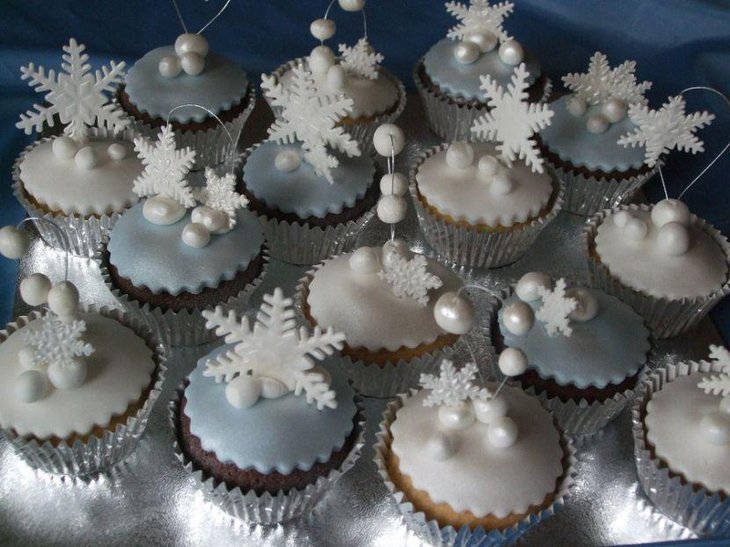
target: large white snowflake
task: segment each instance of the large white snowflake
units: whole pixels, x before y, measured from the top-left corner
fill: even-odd
[[[410,260],[394,254],[388,262],[383,264],[383,270],[379,273],[379,277],[391,285],[396,296],[401,298],[410,297],[417,301],[422,306],[426,306],[429,299],[427,290],[442,287],[442,280],[437,276],[427,272],[427,259],[422,255],[417,254]]]
[[[272,295],[265,295],[252,329],[247,316],[238,321],[232,309],[226,316],[220,306],[213,311],[205,310],[202,315],[207,319],[206,328],[214,328],[217,335],[225,335],[225,343],[235,344],[233,349],[219,355],[208,363],[203,375],[214,377],[217,382],[229,382],[236,376],[249,374],[277,379],[298,395],[303,392],[308,403],[316,402],[317,408],[335,408],[337,404],[335,395],[321,373],[311,371],[315,359],[320,360],[342,348],[346,336],[329,328],[324,332],[317,326],[311,336],[306,327],[296,328],[295,314],[292,308],[292,300],[284,297],[281,289],[277,287]]]
[[[248,206],[249,201],[247,197],[238,193],[235,190],[236,181],[234,173],[228,173],[223,176],[218,176],[212,168],[208,167],[205,171],[206,186],[195,191],[195,197],[204,205],[213,209],[223,212],[228,216],[229,225],[232,229],[236,224],[236,218],[235,211],[240,208]]]
[[[354,47],[350,47],[345,44],[339,44],[339,51],[342,57],[341,66],[348,72],[373,80],[379,78],[378,65],[384,60],[384,56],[374,50],[366,38],[362,37]]]
[[[480,388],[473,384],[478,371],[476,364],[471,362],[464,365],[460,370],[456,370],[452,361],[444,359],[441,364],[440,372],[438,376],[430,374],[421,374],[419,382],[423,388],[431,390],[430,394],[425,398],[423,404],[428,407],[439,405],[450,406],[456,406],[460,403],[469,400],[486,399],[489,395],[489,391],[484,388]]]
[[[536,142],[530,137],[536,132],[548,126],[554,113],[547,104],[529,103],[527,89],[530,85],[526,82],[529,75],[523,62],[515,70],[506,91],[489,75],[481,76],[481,89],[485,92],[490,110],[475,120],[471,128],[472,135],[480,139],[498,141],[497,148],[507,165],[519,157],[534,171],[543,173],[543,159],[540,157]]]
[[[459,24],[451,28],[447,34],[447,38],[462,40],[468,35],[488,32],[494,35],[501,41],[510,40],[509,36],[503,27],[504,19],[512,13],[514,6],[512,2],[502,2],[490,7],[489,0],[471,0],[470,6],[457,2],[447,2],[445,5],[448,12],[459,20]]]
[[[74,320],[67,322],[62,322],[55,314],[49,313],[39,320],[41,324],[40,328],[34,329],[26,329],[24,336],[25,342],[33,348],[33,365],[37,365],[56,363],[63,367],[68,365],[80,357],[91,355],[94,351],[93,346],[82,339],[82,335],[86,330],[86,323],[82,320]]]
[[[635,74],[636,61],[626,61],[614,69],[611,69],[606,55],[600,52],[595,52],[589,63],[588,73],[572,73],[565,75],[562,79],[565,85],[588,104],[593,105],[602,104],[611,99],[616,99],[624,102],[629,105],[638,103],[643,105],[647,101],[643,94],[653,85],[648,80],[638,84]]]
[[[270,139],[280,143],[293,143],[300,140],[304,154],[304,158],[315,170],[317,174],[326,178],[331,183],[335,183],[331,171],[339,165],[339,160],[328,152],[328,146],[345,153],[350,157],[361,155],[358,143],[337,123],[352,111],[353,101],[341,94],[332,94],[324,88],[317,89],[310,73],[302,64],[293,68],[292,79],[286,90],[273,76],[263,75],[261,87],[272,101],[272,105],[282,107],[281,117],[276,120],[268,130]]]
[[[704,151],[703,142],[693,133],[709,124],[714,119],[714,115],[706,111],[693,113],[689,116],[685,114],[685,102],[682,95],[672,97],[658,110],[652,110],[648,106],[635,104],[629,107],[629,116],[632,122],[638,127],[631,132],[621,136],[617,142],[621,145],[628,147],[645,146],[645,162],[650,167],[655,166],[661,155],[675,148],[680,151],[686,151],[694,154]]]
[[[542,304],[535,314],[537,319],[544,322],[547,334],[551,336],[562,334],[568,337],[572,335],[572,329],[570,326],[569,317],[570,313],[574,311],[577,306],[577,300],[566,296],[566,284],[565,279],[561,278],[556,281],[555,286],[552,290],[542,286],[538,286],[538,293],[542,300]]]
[[[174,131],[172,125],[168,124],[162,127],[157,140],[154,144],[144,137],[138,137],[134,139],[135,148],[144,166],[144,171],[133,181],[133,190],[139,197],[158,195],[166,196],[176,201],[186,208],[195,206],[196,201],[192,190],[188,187],[186,176],[194,164],[196,152],[187,146],[179,151],[176,147]]]
[[[720,374],[706,376],[698,383],[698,387],[702,389],[708,394],[720,395],[725,397],[730,395],[730,351],[721,346],[710,345],[710,357],[714,364],[718,364],[723,368]]]
[[[67,46],[63,46],[62,67],[63,71],[57,74],[54,70],[45,71],[44,67],[30,64],[21,68],[21,80],[29,80],[29,85],[40,93],[46,93],[44,98],[49,106],[34,105],[34,109],[20,115],[20,121],[15,125],[29,135],[33,130],[40,132],[45,122],[50,126],[54,125],[54,115],[58,115],[61,123],[66,125],[63,133],[77,141],[81,141],[88,135],[88,127],[97,123],[101,126],[105,126],[116,132],[124,128],[129,122],[118,105],[109,102],[108,93],[114,93],[116,86],[123,80],[125,63],[110,61],[109,67],[105,66],[92,73],[84,45],[71,38]]]

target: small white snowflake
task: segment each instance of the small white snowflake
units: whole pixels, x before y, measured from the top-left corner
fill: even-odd
[[[238,375],[250,374],[277,379],[297,395],[303,392],[308,403],[315,402],[318,409],[337,407],[335,393],[320,373],[311,371],[315,359],[320,360],[342,348],[346,335],[334,331],[331,327],[324,332],[317,326],[310,337],[307,327],[296,328],[295,314],[292,308],[292,300],[284,297],[281,289],[277,287],[272,295],[265,295],[252,329],[247,316],[238,320],[233,309],[226,316],[220,306],[213,311],[205,310],[202,315],[207,319],[206,328],[215,329],[217,336],[225,335],[225,343],[235,344],[233,349],[218,355],[215,360],[208,361],[204,375],[214,377],[217,382],[229,382]]]
[[[326,178],[331,183],[335,183],[331,171],[339,165],[339,160],[328,152],[328,146],[340,151],[351,157],[360,155],[359,144],[337,123],[352,112],[353,101],[343,95],[329,92],[324,87],[317,89],[310,73],[301,64],[292,69],[292,79],[287,89],[277,82],[275,77],[263,75],[261,87],[270,99],[272,106],[282,107],[281,117],[274,122],[268,131],[271,140],[281,143],[293,143],[300,140],[304,154],[304,158],[314,169],[317,174]]]
[[[62,322],[55,314],[50,313],[38,320],[41,324],[40,328],[34,329],[27,329],[24,333],[25,342],[34,349],[33,366],[56,363],[63,367],[71,364],[80,357],[91,355],[94,351],[93,346],[82,339],[82,335],[86,330],[86,323],[82,320],[74,320],[67,322]]]
[[[97,123],[101,126],[105,126],[116,132],[122,130],[129,122],[116,103],[110,103],[108,93],[113,93],[117,85],[123,81],[125,63],[110,61],[109,67],[103,66],[92,74],[84,44],[78,44],[75,39],[71,38],[68,45],[64,47],[62,70],[58,74],[53,70],[46,72],[43,66],[37,67],[32,63],[21,68],[22,80],[29,80],[29,85],[40,93],[46,93],[44,99],[50,106],[34,105],[34,109],[20,115],[20,121],[15,125],[29,134],[34,130],[39,133],[46,122],[51,128],[54,124],[54,115],[58,115],[61,123],[66,125],[63,133],[80,143],[87,135],[89,127]]]
[[[133,183],[133,191],[140,197],[160,195],[173,199],[186,208],[194,207],[196,202],[192,190],[188,187],[186,176],[194,164],[196,152],[189,147],[179,150],[176,147],[174,131],[171,125],[167,124],[161,128],[157,141],[153,144],[147,139],[143,137],[138,137],[134,139],[135,148],[144,166],[144,170]]]
[[[535,312],[535,317],[539,320],[544,322],[548,336],[554,336],[558,334],[562,334],[568,337],[572,335],[572,328],[570,327],[569,318],[570,313],[574,311],[577,306],[577,300],[566,296],[566,284],[565,279],[561,278],[556,281],[553,291],[543,286],[538,286],[538,293],[542,300],[542,306]]]
[[[384,60],[384,56],[374,50],[366,38],[361,38],[354,47],[350,47],[345,44],[339,44],[339,51],[342,58],[341,65],[346,71],[372,80],[378,79],[379,75],[378,68],[379,64]]]
[[[602,104],[611,99],[616,99],[624,102],[628,105],[637,104],[645,104],[647,100],[643,95],[653,85],[648,80],[638,84],[635,74],[636,63],[632,61],[626,61],[614,69],[610,68],[606,55],[597,51],[590,59],[588,73],[572,73],[565,75],[562,79],[567,88],[573,91],[576,96],[586,101],[590,105]]]
[[[698,383],[698,387],[708,394],[720,395],[724,397],[730,395],[730,351],[721,346],[714,345],[710,345],[710,357],[713,363],[721,366],[723,371],[719,374],[706,376]]]
[[[430,374],[421,374],[419,381],[421,387],[432,391],[424,400],[423,405],[427,407],[440,405],[453,407],[468,400],[483,400],[488,398],[490,392],[484,388],[479,388],[473,383],[478,371],[476,364],[472,362],[465,364],[460,370],[456,370],[452,361],[444,359],[441,364],[440,372],[438,376]]]
[[[686,151],[694,154],[704,151],[703,143],[694,133],[699,129],[709,125],[715,116],[707,111],[694,113],[689,116],[685,114],[685,102],[682,95],[672,97],[658,110],[652,110],[646,105],[631,105],[629,109],[629,116],[632,122],[639,127],[633,131],[621,136],[617,142],[626,147],[645,146],[645,163],[650,167],[655,166],[662,154],[667,153],[674,148],[680,151]]]
[[[447,2],[445,5],[448,12],[459,20],[459,24],[451,28],[447,34],[448,39],[462,40],[470,34],[491,33],[501,41],[506,41],[511,38],[503,28],[504,20],[512,13],[514,6],[512,2],[502,2],[490,7],[489,0],[471,0],[470,6],[457,2]]]
[[[489,75],[481,76],[481,89],[485,92],[490,110],[475,120],[471,128],[471,134],[480,139],[498,141],[497,148],[507,166],[519,156],[534,172],[543,173],[543,159],[540,157],[536,142],[530,137],[536,132],[548,126],[554,113],[547,104],[529,103],[527,89],[530,85],[526,82],[529,75],[523,62],[516,68],[506,91]]]
[[[195,190],[195,197],[204,205],[211,208],[225,213],[228,217],[228,226],[231,228],[236,225],[236,218],[235,211],[248,205],[249,201],[245,196],[240,194],[235,191],[236,180],[234,173],[228,173],[221,177],[217,175],[212,168],[208,167],[205,170],[206,187]]]
[[[441,279],[427,271],[427,259],[422,255],[417,254],[410,260],[394,254],[388,262],[383,265],[383,270],[379,273],[379,277],[391,285],[395,294],[400,298],[410,297],[417,301],[421,306],[427,306],[429,298],[427,290],[442,287]]]

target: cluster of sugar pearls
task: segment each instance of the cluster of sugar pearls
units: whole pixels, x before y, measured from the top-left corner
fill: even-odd
[[[628,113],[628,105],[623,101],[614,98],[602,103],[600,113],[592,114],[587,117],[586,122],[586,128],[590,133],[597,134],[603,133],[608,130],[611,124],[615,124],[625,119]],[[580,117],[586,113],[588,106],[585,100],[574,94],[567,102],[567,109],[573,116]]]
[[[478,60],[482,54],[490,52],[494,50],[498,42],[497,38],[493,33],[485,32],[483,33],[476,33],[466,36],[464,40],[459,42],[455,45],[453,50],[454,58],[461,64],[472,64]],[[514,39],[510,39],[502,43],[499,48],[498,53],[499,58],[505,65],[516,66],[520,64],[524,59],[525,53],[524,48],[521,43]]]
[[[683,202],[673,199],[666,199],[659,202],[652,207],[650,221],[659,229],[655,240],[656,248],[663,254],[669,256],[681,256],[687,253],[691,244],[691,239],[688,227],[691,222],[691,213]],[[644,241],[648,234],[649,227],[645,221],[632,215],[630,210],[624,209],[612,214],[612,222],[621,229],[624,236],[631,241]]]
[[[94,169],[100,162],[94,147],[81,145],[68,136],[59,136],[54,139],[52,143],[52,150],[55,157],[60,160],[73,160],[78,168],[86,170]],[[126,158],[128,154],[128,148],[124,145],[120,143],[113,143],[108,146],[106,151],[110,159],[114,161],[120,161]]]
[[[493,194],[500,195],[507,195],[513,190],[514,184],[510,177],[508,168],[503,165],[496,156],[485,154],[478,159],[477,166],[477,176],[479,181],[489,184],[489,189]],[[446,162],[449,167],[455,170],[463,170],[472,167],[475,161],[475,156],[473,147],[468,142],[455,142],[450,144],[446,151]]]
[[[158,69],[161,75],[166,78],[176,78],[182,71],[191,76],[196,76],[202,73],[205,67],[205,59],[209,51],[209,45],[207,39],[199,34],[186,33],[179,35],[175,42],[175,55],[170,55],[162,57],[159,62]]]

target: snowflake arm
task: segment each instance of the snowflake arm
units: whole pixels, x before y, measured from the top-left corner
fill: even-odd
[[[196,199],[206,206],[222,212],[226,214],[228,218],[228,227],[233,228],[236,224],[236,210],[248,206],[249,200],[244,196],[235,191],[236,182],[234,173],[229,173],[221,177],[217,176],[214,170],[208,167],[205,171],[206,186],[194,192]]]
[[[316,403],[318,409],[329,408],[337,408],[336,394],[325,381],[324,376],[316,372],[301,372],[296,375],[296,386],[294,390],[295,396],[304,393],[307,403]]]
[[[425,306],[429,303],[428,290],[442,287],[441,279],[427,271],[427,261],[425,257],[417,254],[410,260],[394,255],[388,263],[383,265],[383,269],[379,274],[380,278],[392,286],[394,293],[400,298],[411,297],[420,305]]]
[[[542,306],[535,312],[535,317],[539,320],[544,322],[548,336],[554,336],[558,334],[562,334],[568,337],[572,335],[572,329],[570,326],[569,317],[570,313],[574,311],[577,306],[577,300],[566,296],[566,281],[562,278],[555,283],[555,287],[551,290],[541,286],[538,289],[538,293],[542,300]]]
[[[730,395],[730,351],[721,346],[714,345],[710,345],[710,357],[713,363],[721,366],[721,373],[704,377],[698,384],[698,387],[708,394],[726,396]]]
[[[367,79],[374,80],[379,77],[378,66],[384,59],[383,55],[374,51],[367,39],[363,37],[358,41],[354,47],[350,47],[345,44],[339,44],[339,51],[342,57],[341,66],[347,71]]]
[[[93,346],[82,339],[82,335],[86,330],[86,322],[82,320],[75,320],[68,322],[63,322],[56,316],[50,313],[39,320],[41,324],[40,328],[25,331],[25,342],[34,349],[33,362],[34,366],[45,364],[57,363],[62,366],[68,365],[78,358],[91,355],[94,351]]]
[[[513,2],[502,2],[490,7],[488,0],[472,0],[469,6],[461,3],[452,1],[445,4],[447,11],[460,22],[449,30],[447,37],[456,40],[463,40],[467,35],[488,32],[494,35],[502,42],[511,39],[503,27],[504,20],[512,13],[514,6]]]
[[[465,365],[457,372],[452,361],[444,359],[442,362],[439,375],[421,374],[419,384],[432,392],[424,399],[423,406],[430,407],[439,405],[456,407],[459,403],[469,400],[486,399],[489,395],[489,391],[484,388],[479,388],[473,383],[478,371],[476,364],[470,362]]]
[[[614,69],[610,68],[606,55],[596,51],[590,59],[588,73],[571,73],[566,75],[562,79],[566,87],[572,91],[578,97],[586,101],[590,105],[602,104],[611,99],[616,99],[624,102],[628,105],[637,104],[646,104],[645,92],[651,87],[652,83],[647,81],[638,84],[635,74],[636,63],[632,61],[626,61]]]

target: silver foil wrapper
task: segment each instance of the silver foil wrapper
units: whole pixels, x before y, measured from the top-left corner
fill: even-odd
[[[599,227],[606,217],[615,211],[603,210],[587,220],[583,233],[583,249],[588,265],[590,279],[595,287],[615,296],[630,305],[637,313],[643,317],[655,337],[660,339],[673,337],[686,332],[695,327],[712,308],[730,292],[730,275],[721,287],[705,297],[674,299],[653,296],[641,290],[633,289],[612,276],[609,270],[600,260],[595,250],[595,238]],[[725,254],[730,272],[730,245],[726,237],[703,219],[692,215],[691,220],[692,224],[712,238]],[[651,211],[650,205],[631,205],[620,206],[620,210],[637,211]]]
[[[410,189],[421,229],[427,242],[438,254],[451,262],[472,268],[495,268],[514,263],[526,253],[542,231],[558,214],[562,208],[565,185],[557,180],[552,181],[557,188],[557,194],[552,197],[552,205],[546,213],[516,227],[497,228],[493,230],[486,230],[476,227],[466,226],[461,222],[450,222],[435,215],[424,206],[419,195],[416,180],[416,175],[420,166],[430,157],[448,148],[449,144],[441,144],[422,153],[416,161],[410,171]]]
[[[19,436],[12,430],[1,431],[17,454],[31,467],[53,474],[72,475],[78,477],[88,477],[108,470],[131,454],[144,432],[152,409],[161,392],[166,370],[166,353],[164,348],[147,328],[145,323],[119,310],[90,305],[82,307],[85,311],[97,313],[115,320],[132,330],[143,339],[152,351],[156,366],[152,387],[146,400],[137,412],[113,430],[105,430],[102,437],[90,434],[87,440],[76,439],[71,445],[62,439],[56,446],[49,441],[40,442],[36,439]],[[29,315],[19,317],[0,332],[0,345],[12,334],[34,320],[40,318],[43,314],[36,311]]]
[[[391,480],[387,469],[386,462],[392,441],[390,427],[408,395],[402,395],[388,404],[375,439],[374,457],[378,472],[388,490],[395,499],[407,527],[411,530],[426,544],[438,547],[483,547],[510,544],[516,541],[530,529],[561,510],[567,501],[576,481],[576,453],[572,440],[561,431],[561,442],[566,453],[567,465],[562,480],[557,486],[553,502],[547,507],[534,514],[530,514],[513,526],[503,530],[486,530],[480,526],[472,530],[466,526],[456,529],[452,526],[440,526],[436,520],[428,520],[424,513],[419,512]]]
[[[227,513],[247,523],[266,525],[274,525],[298,518],[311,511],[333,486],[340,477],[351,469],[360,457],[364,444],[365,423],[364,409],[360,401],[356,400],[358,415],[356,426],[357,436],[352,448],[339,468],[333,469],[325,476],[319,477],[315,483],[309,485],[302,490],[292,489],[287,492],[279,491],[276,495],[265,492],[259,496],[253,491],[243,492],[240,487],[230,488],[222,481],[216,486],[214,478],[206,476],[184,453],[179,443],[178,420],[180,405],[185,390],[185,381],[178,388],[173,398],[168,405],[170,422],[175,434],[175,440],[173,446],[176,458],[193,478],[206,499]]]
[[[730,535],[730,499],[727,495],[709,491],[698,483],[693,483],[670,470],[665,463],[654,456],[645,436],[644,418],[646,414],[646,407],[653,394],[661,389],[668,383],[679,377],[697,373],[721,373],[723,368],[720,364],[703,361],[697,362],[690,361],[658,369],[644,379],[640,387],[639,394],[632,408],[632,428],[634,440],[634,453],[639,481],[645,493],[659,510],[674,520],[702,535],[715,535],[723,537]]]

